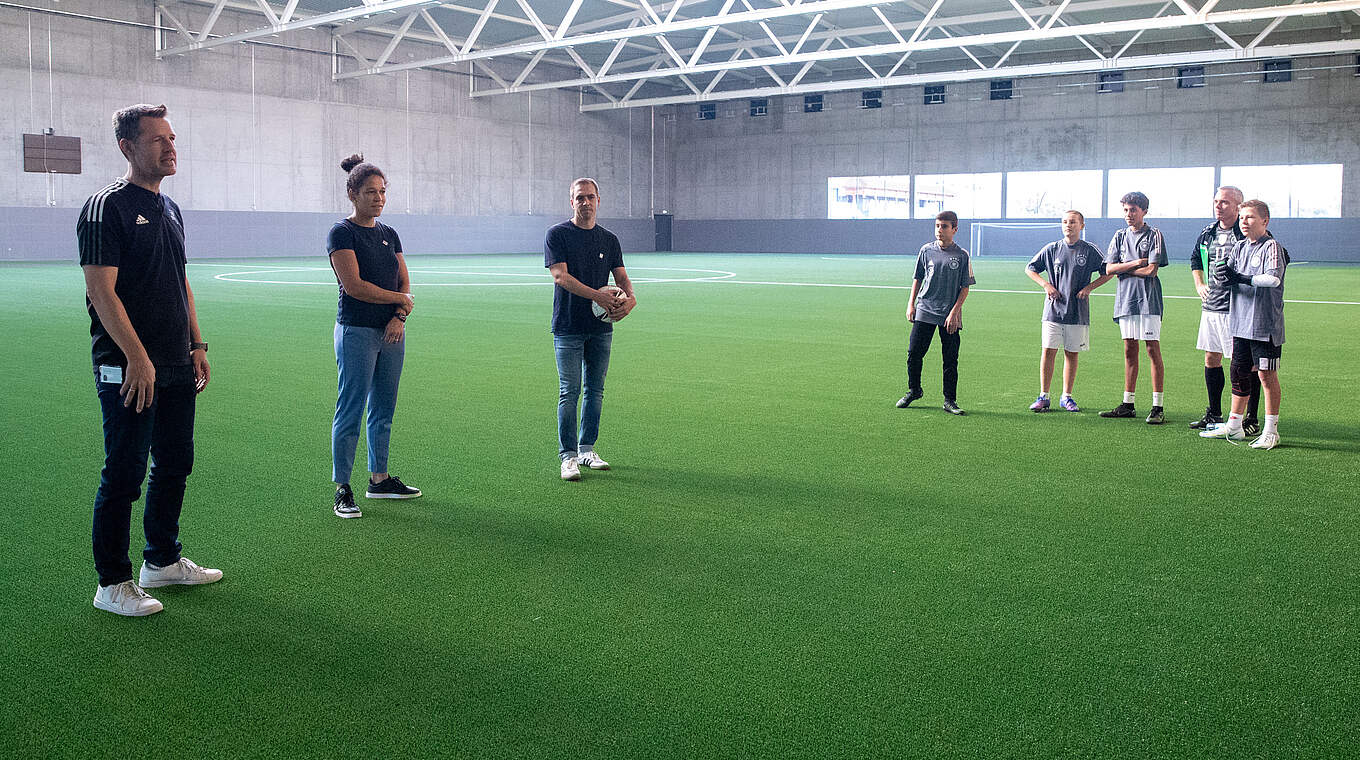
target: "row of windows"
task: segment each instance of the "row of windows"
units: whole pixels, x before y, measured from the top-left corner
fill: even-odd
[[[1196,218],[1212,216],[1212,198],[1218,185],[1232,185],[1242,189],[1246,197],[1263,200],[1270,206],[1273,217],[1341,217],[1342,164],[1307,164],[1301,165],[1233,166],[1211,167],[1041,171],[828,178],[828,219],[932,218],[942,210],[951,210],[966,218],[1005,219],[1057,218],[1067,209],[1076,209],[1091,217],[1100,216],[1092,207],[1104,203],[1104,217],[1122,217],[1121,196],[1136,189],[1150,198],[1150,216],[1166,218]]]
[[[1291,59],[1276,59],[1263,62],[1262,77],[1265,83],[1282,83],[1292,81],[1293,63]],[[1206,82],[1205,67],[1200,65],[1178,67],[1176,71],[1176,85],[1178,89],[1190,89],[1204,87]],[[1125,71],[1110,71],[1098,73],[1097,93],[1116,93],[1125,91]],[[990,100],[1010,100],[1015,92],[1014,79],[991,80],[989,91]],[[946,84],[925,85],[923,93],[923,105],[938,105],[946,102]],[[883,107],[883,90],[862,90],[859,108],[874,109]],[[820,94],[804,95],[803,113],[818,113],[824,111],[824,96]],[[749,116],[756,117],[769,115],[769,98],[756,98],[749,101]],[[716,103],[699,103],[697,115],[698,120],[713,120],[717,117]],[[1356,75],[1360,77],[1360,56],[1356,57]]]

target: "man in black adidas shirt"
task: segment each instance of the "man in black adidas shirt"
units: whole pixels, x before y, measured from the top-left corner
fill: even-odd
[[[93,606],[121,615],[140,616],[159,612],[163,606],[142,588],[219,581],[221,570],[202,568],[181,555],[178,524],[187,477],[193,465],[193,430],[196,395],[210,382],[206,346],[198,327],[192,292],[187,283],[183,220],[177,204],[159,192],[161,179],[176,173],[175,135],[166,117],[166,107],[141,104],[125,108],[114,115],[115,138],[129,165],[127,174],[89,198],[76,225],[81,262],[86,281],[95,381],[103,416],[105,459],[94,504],[93,551],[99,582]],[[150,453],[152,461],[143,521],[147,541],[138,583],[134,581],[128,555],[131,505],[139,497]]]

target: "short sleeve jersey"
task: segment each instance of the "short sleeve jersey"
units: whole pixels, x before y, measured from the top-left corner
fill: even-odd
[[[1048,273],[1050,283],[1059,291],[1058,299],[1045,299],[1042,321],[1073,325],[1089,325],[1089,300],[1078,298],[1077,293],[1088,284],[1093,276],[1104,274],[1104,260],[1098,248],[1084,240],[1079,240],[1070,246],[1064,239],[1047,245],[1030,261],[1027,268],[1034,273]]]
[[[1116,321],[1125,316],[1140,315],[1152,315],[1161,316],[1163,312],[1163,297],[1159,278],[1155,275],[1141,276],[1126,272],[1119,274],[1113,316]],[[1169,264],[1162,235],[1159,230],[1145,224],[1140,230],[1132,230],[1126,227],[1115,233],[1107,250],[1106,265],[1130,262],[1145,258],[1163,268]]]
[[[1268,233],[1256,242],[1246,239],[1237,243],[1230,255],[1229,261],[1234,269],[1243,275],[1251,276],[1265,274],[1277,277],[1281,283],[1275,287],[1256,287],[1250,284],[1230,284],[1226,286],[1230,292],[1229,328],[1233,336],[1281,345],[1285,342],[1284,311],[1284,279],[1289,257],[1287,251]]]
[[[914,321],[943,326],[963,288],[976,284],[968,252],[955,243],[942,248],[937,240],[921,247],[916,262],[914,279],[921,281],[917,293]]]
[[[1226,313],[1229,308],[1229,293],[1223,282],[1210,274],[1226,259],[1236,245],[1244,236],[1237,221],[1230,228],[1224,228],[1216,221],[1201,232],[1190,255],[1190,266],[1192,270],[1206,271],[1205,277],[1207,292],[1202,301],[1203,311]]]
[[[620,243],[616,236],[598,224],[590,229],[583,229],[568,220],[549,228],[545,240],[545,268],[565,262],[569,274],[589,287],[597,289],[607,286],[612,270],[624,266]],[[568,291],[560,286],[555,286],[551,326],[553,335],[599,334],[612,331],[612,324],[599,319],[593,314],[591,300]]]
[[[353,250],[358,264],[360,279],[387,290],[395,291],[399,287],[400,269],[397,256],[402,253],[401,242],[395,230],[375,220],[375,227],[365,227],[345,219],[332,226],[326,243],[328,256],[339,250]],[[384,328],[396,313],[396,305],[366,302],[349,295],[341,282],[339,289],[337,323],[342,325],[375,328]]]
[[[180,208],[167,196],[120,179],[87,199],[76,225],[80,264],[117,267],[115,291],[141,344],[155,367],[190,366],[189,310],[186,277],[185,236]],[[91,321],[92,355],[94,364],[126,367],[128,359],[102,324],[88,296],[86,302]]]

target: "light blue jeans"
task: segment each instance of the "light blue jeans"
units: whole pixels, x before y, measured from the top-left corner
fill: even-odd
[[[558,422],[560,457],[564,459],[592,449],[598,438],[603,396],[603,388],[608,367],[612,343],[612,332],[597,334],[553,335],[559,382]],[[580,429],[578,438],[578,404],[583,388],[584,381],[585,404],[580,414]]]
[[[349,484],[356,450],[359,430],[366,402],[368,407],[367,432],[368,468],[370,472],[387,472],[391,428],[396,406],[398,387],[404,359],[405,339],[392,343],[384,343],[385,329],[342,325],[336,323],[334,333],[334,345],[338,369],[338,396],[332,431],[333,481],[338,484]]]

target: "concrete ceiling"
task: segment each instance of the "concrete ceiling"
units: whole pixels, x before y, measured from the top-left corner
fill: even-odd
[[[179,32],[162,35],[157,55],[190,54],[219,45],[321,30],[329,33],[337,80],[416,69],[453,70],[475,74],[474,97],[561,88],[581,91],[583,111],[791,94],[1333,54],[1360,50],[1354,27],[1360,19],[1360,0],[833,0],[459,0],[157,0],[157,22]]]

